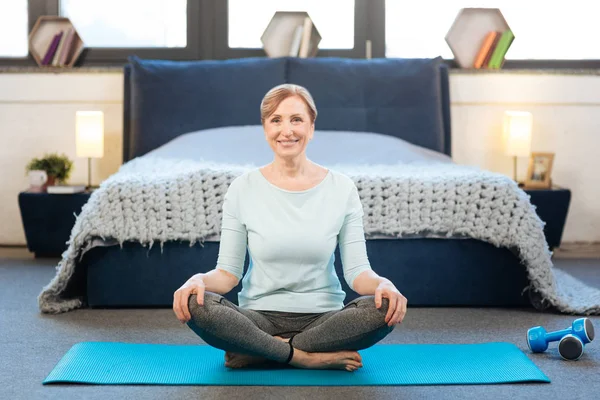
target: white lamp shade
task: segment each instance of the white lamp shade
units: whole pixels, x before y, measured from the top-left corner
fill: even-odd
[[[505,151],[508,156],[525,157],[530,155],[531,147],[532,125],[532,115],[530,112],[514,111],[506,111],[504,115],[504,132]]]
[[[104,120],[102,111],[76,111],[76,153],[77,157],[90,158],[99,158],[103,157],[104,149]]]

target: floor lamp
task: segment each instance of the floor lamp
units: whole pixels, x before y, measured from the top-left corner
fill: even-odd
[[[505,154],[513,157],[513,178],[517,183],[517,157],[527,157],[530,155],[531,147],[532,121],[532,115],[530,112],[516,111],[506,111],[504,115],[504,128],[503,130],[505,146]]]
[[[91,181],[91,158],[102,158],[104,150],[104,120],[102,111],[76,111],[76,153],[77,157],[88,158],[88,181],[87,188],[92,188]]]

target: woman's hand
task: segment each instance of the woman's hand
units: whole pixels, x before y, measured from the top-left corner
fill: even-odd
[[[173,309],[178,319],[183,323],[185,323],[191,319],[191,317],[188,306],[189,296],[196,293],[198,305],[202,306],[204,302],[205,284],[201,276],[196,275],[192,277],[174,293]]]
[[[375,293],[375,299],[376,307],[380,309],[382,302],[382,297],[385,297],[389,299],[389,305],[385,320],[389,327],[402,321],[407,311],[407,300],[390,281],[384,281],[377,286]]]

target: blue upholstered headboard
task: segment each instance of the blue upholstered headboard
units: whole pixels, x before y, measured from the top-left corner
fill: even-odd
[[[448,72],[441,59],[377,59],[365,60],[334,58],[252,58],[224,60],[181,61],[147,60],[132,57],[124,72],[124,112],[123,157],[124,162],[142,155],[187,132],[224,126],[260,125],[260,103],[265,93],[273,87],[282,83],[294,83],[306,87],[314,98],[318,112],[315,129],[372,132],[395,136],[421,146],[451,155],[451,144]]]

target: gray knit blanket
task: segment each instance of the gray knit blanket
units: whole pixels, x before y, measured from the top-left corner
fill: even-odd
[[[527,270],[531,286],[541,295],[543,303],[566,313],[590,315],[600,313],[600,290],[590,287],[553,266],[543,231],[543,224],[529,201],[529,196],[507,177],[476,168],[444,163],[424,164],[373,165],[367,166],[335,165],[328,167],[349,176],[356,184],[364,210],[364,228],[367,239],[373,235],[384,235],[395,238],[417,235],[426,236],[469,237],[514,250]],[[143,157],[131,161],[124,165],[95,191],[76,219],[67,248],[58,264],[56,275],[38,296],[39,309],[47,314],[64,312],[83,306],[80,298],[67,298],[63,293],[78,264],[78,260],[97,238],[116,240],[122,245],[125,241],[135,241],[151,246],[169,241],[189,241],[191,246],[210,237],[219,238],[222,201],[231,181],[255,165],[219,165],[189,160]]]

